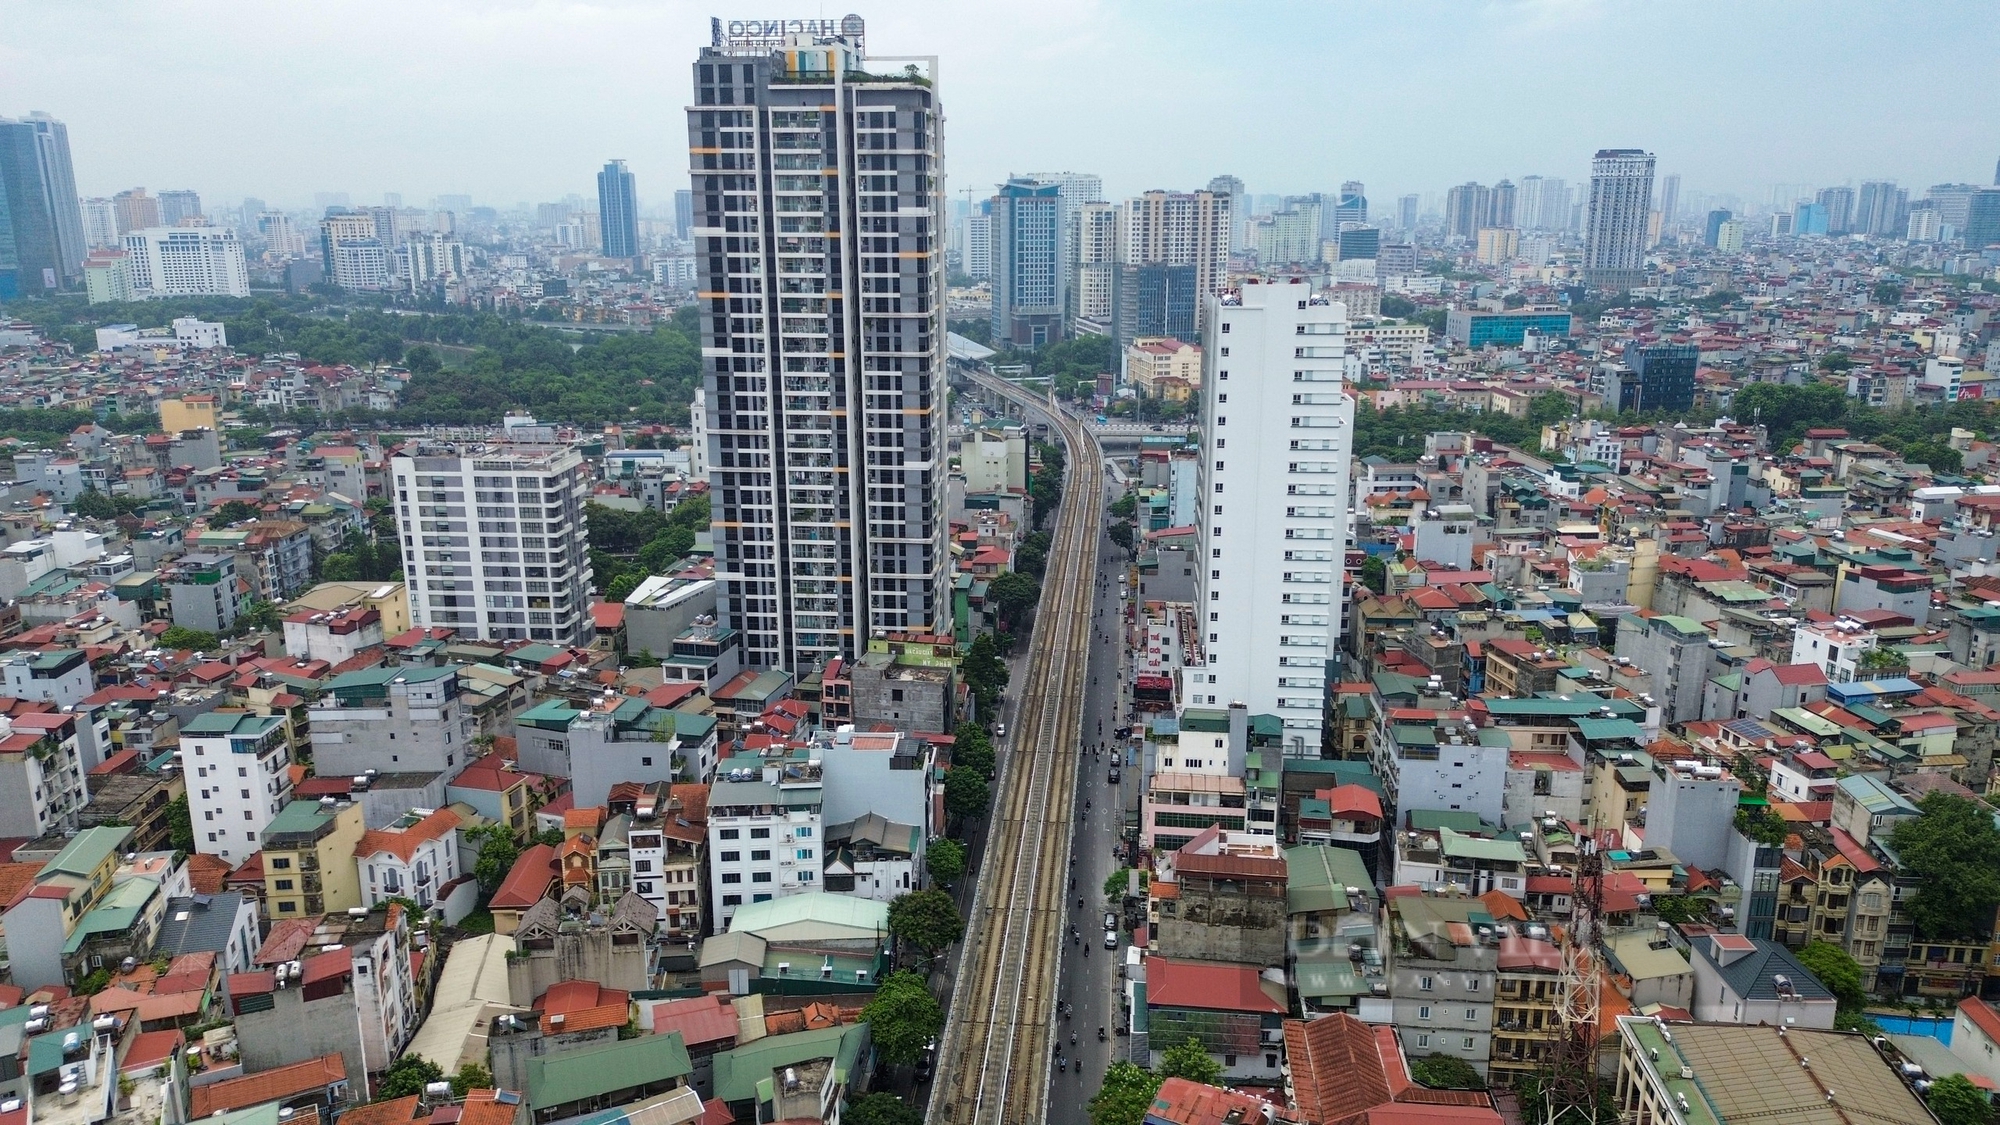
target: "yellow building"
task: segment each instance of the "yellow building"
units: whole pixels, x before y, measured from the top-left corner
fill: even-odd
[[[1478,263],[1492,265],[1504,264],[1519,256],[1519,231],[1513,228],[1481,228],[1477,233],[1476,255]]]
[[[286,605],[283,610],[287,615],[304,610],[319,613],[332,613],[348,609],[374,609],[380,613],[384,638],[393,637],[408,631],[412,627],[406,585],[401,582],[365,582],[331,581],[316,585]]]
[[[340,912],[364,905],[354,853],[366,829],[360,804],[293,800],[262,832],[266,919],[271,921]]]
[[[219,433],[221,429],[219,405],[214,395],[196,394],[177,399],[162,399],[160,403],[161,430],[167,434],[176,434],[185,431],[205,428]]]
[[[1200,347],[1171,337],[1142,337],[1134,340],[1127,348],[1127,381],[1139,395],[1149,398],[1165,398],[1171,401],[1185,401],[1201,387],[1202,352]]]

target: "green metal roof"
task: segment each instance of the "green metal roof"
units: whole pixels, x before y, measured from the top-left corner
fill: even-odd
[[[118,853],[135,828],[121,827],[94,827],[81,831],[43,867],[42,874],[67,874],[79,877],[88,877],[108,858]]]
[[[1579,735],[1586,741],[1597,741],[1627,739],[1638,741],[1644,738],[1644,729],[1631,720],[1622,718],[1577,718],[1574,723]]]
[[[1227,733],[1229,728],[1228,723],[1228,714],[1226,710],[1206,708],[1183,708],[1181,715],[1181,728],[1182,732],[1193,731],[1207,733]]]
[[[1484,699],[1488,713],[1497,716],[1580,717],[1591,715],[1605,707],[1610,707],[1615,714],[1627,717],[1644,714],[1644,709],[1626,699],[1609,699],[1594,695],[1573,695],[1568,700],[1552,695],[1526,699]]]
[[[598,1048],[570,1050],[528,1060],[528,1091],[530,1106],[537,1111],[693,1073],[692,1064],[680,1031],[646,1035]]]
[[[1328,846],[1306,845],[1284,850],[1287,867],[1287,913],[1348,909],[1349,903],[1344,887],[1372,888],[1372,883],[1361,855],[1350,849]]]
[[[517,718],[517,723],[530,725],[547,729],[566,730],[570,723],[581,713],[557,699],[549,699],[523,713]]]
[[[759,903],[750,903],[737,908],[731,918],[730,932],[753,933],[778,927],[807,922],[848,929],[887,933],[888,904],[844,894],[810,892],[783,896]]]
[[[117,885],[77,922],[64,947],[65,955],[76,953],[89,938],[98,934],[129,930],[152,899],[160,893],[161,885],[159,880],[147,877],[135,877]]]
[[[1411,829],[1422,831],[1450,829],[1463,833],[1473,833],[1490,830],[1488,825],[1474,812],[1462,810],[1408,810],[1405,816]]]
[[[282,724],[283,720],[277,716],[266,716],[234,711],[211,711],[182,724],[182,734],[260,737],[273,727]]]
[[[282,835],[315,835],[322,825],[333,820],[338,814],[339,809],[323,807],[318,801],[306,800],[296,800],[287,804],[272,820],[263,831],[265,838]]]
[[[1527,860],[1519,839],[1499,838],[1491,839],[1462,834],[1446,827],[1440,829],[1440,844],[1445,856],[1470,859],[1522,863]]]
[[[867,1024],[857,1024],[771,1036],[714,1055],[712,1061],[715,1098],[724,1102],[752,1101],[758,1097],[757,1083],[769,1081],[774,1071],[823,1058],[832,1058],[836,1067],[849,1072],[857,1065],[870,1034]]]

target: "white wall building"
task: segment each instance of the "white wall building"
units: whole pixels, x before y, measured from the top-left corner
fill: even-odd
[[[708,430],[705,388],[696,388],[689,406],[690,426],[690,441],[686,448],[689,458],[689,479],[706,482],[709,478],[707,452]]]
[[[1252,713],[1277,715],[1283,723],[1286,756],[1319,755],[1326,660],[1341,637],[1344,554],[1350,538],[1348,492],[1354,406],[1344,387],[1346,309],[1300,281],[1272,284],[1248,278],[1240,288],[1208,297],[1206,319],[1216,345],[1204,351],[1204,427],[1197,610],[1206,629],[1204,683],[1187,689],[1188,701],[1212,705],[1243,701]]]
[[[372,907],[392,897],[406,897],[429,909],[441,896],[441,889],[459,875],[457,832],[462,820],[451,809],[413,809],[388,828],[365,832],[356,847],[355,856],[364,905]]]
[[[412,623],[418,627],[443,626],[486,640],[532,640],[558,645],[588,645],[594,634],[587,608],[592,571],[587,554],[583,507],[592,480],[582,455],[570,447],[458,443],[428,446],[392,460],[399,529],[403,539]]]
[[[226,325],[221,322],[206,322],[194,317],[179,317],[172,321],[175,342],[179,347],[200,350],[227,347]]]
[[[211,711],[181,725],[179,754],[185,778],[197,850],[238,864],[260,849],[261,832],[291,799],[292,786],[287,769],[291,762],[283,718],[230,711]]]
[[[129,232],[123,239],[133,294],[144,299],[180,296],[249,296],[247,265],[241,244],[232,228],[223,227],[157,227]]]
[[[820,890],[824,820],[822,813],[822,764],[817,761],[766,762],[753,756],[739,756],[722,762],[710,791],[708,830],[711,933],[725,933],[737,908],[787,895]]]
[[[1802,626],[1795,631],[1791,663],[1820,665],[1830,683],[1848,683],[1865,677],[1859,675],[1860,661],[1878,646],[1878,635],[1853,619],[1839,618],[1832,622]]]

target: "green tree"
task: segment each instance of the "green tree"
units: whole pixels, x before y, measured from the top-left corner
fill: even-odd
[[[991,633],[982,633],[974,638],[961,662],[960,672],[975,695],[980,715],[989,716],[994,712],[997,699],[1009,682],[1010,674],[1005,664],[1000,660],[995,640]]]
[[[1034,532],[1023,539],[1015,551],[1015,569],[1039,579],[1045,574],[1048,551],[1052,543],[1052,537],[1046,532]]]
[[[1853,361],[1850,355],[1842,351],[1833,351],[1820,358],[1818,365],[1821,370],[1833,373],[1843,373],[1851,369],[1853,365]]]
[[[1527,420],[1539,426],[1561,421],[1572,416],[1574,409],[1572,401],[1566,396],[1557,392],[1544,392],[1530,401]]]
[[[403,366],[414,375],[426,377],[436,375],[443,367],[442,361],[437,351],[429,345],[419,345],[408,350],[404,355]]]
[[[1778,847],[1783,845],[1790,829],[1784,818],[1768,807],[1744,806],[1737,809],[1734,818],[1735,826],[1745,837],[1768,847]]]
[[[952,897],[941,890],[930,889],[906,893],[891,901],[888,916],[888,926],[891,934],[923,951],[927,957],[932,957],[964,936],[964,922]]]
[[[1988,1125],[1992,1120],[1992,1107],[1987,1095],[1962,1074],[1952,1074],[1935,1080],[1925,1095],[1926,1105],[1942,1125]]]
[[[1676,925],[1700,922],[1708,916],[1709,900],[1696,896],[1679,895],[1675,896],[1656,897],[1653,904],[1656,915],[1663,921]]]
[[[1361,581],[1378,596],[1386,592],[1387,578],[1387,563],[1380,555],[1370,554],[1364,558],[1361,570]]]
[[[1919,805],[1919,816],[1900,822],[1891,835],[1892,844],[1907,871],[1917,879],[1918,890],[1906,900],[1906,908],[1919,934],[1932,939],[1968,937],[1988,933],[2000,900],[2000,828],[1996,828],[1990,815],[1971,801],[1945,792],[1932,792]]]
[[[951,816],[961,821],[982,816],[990,805],[991,793],[989,782],[976,771],[968,769],[951,769],[945,777],[945,809]]]
[[[210,525],[221,527],[258,519],[261,513],[257,506],[243,500],[230,500],[218,505],[210,514],[209,519]]]
[[[1809,428],[1840,426],[1846,417],[1851,405],[1843,387],[1829,382],[1798,386],[1768,383],[1754,383],[1738,392],[1732,401],[1731,414],[1746,421],[1759,421],[1770,430],[1772,449],[1782,452],[1790,450]]]
[[[487,1067],[476,1062],[467,1062],[449,1079],[455,1097],[463,1098],[470,1090],[495,1088],[494,1078]]]
[[[1116,902],[1125,896],[1130,883],[1129,874],[1132,869],[1127,867],[1121,867],[1106,878],[1103,888],[1106,899]],[[1139,885],[1143,894],[1149,884],[1150,874],[1142,868],[1139,873]]]
[[[873,999],[864,1007],[861,1018],[870,1025],[873,1042],[879,1058],[890,1065],[909,1065],[918,1062],[925,1047],[943,1027],[943,1010],[919,974],[899,970],[880,979]]]
[[[1957,473],[1963,470],[1963,453],[1941,441],[1920,441],[1906,444],[1900,454],[1907,463],[1926,465],[1935,472]]]
[[[407,1054],[391,1063],[377,1087],[375,1101],[380,1102],[421,1095],[427,1084],[445,1079],[442,1068],[419,1055]]]
[[[1162,1078],[1177,1077],[1207,1085],[1215,1085],[1222,1077],[1222,1067],[1210,1055],[1198,1039],[1191,1037],[1162,1051],[1158,1073]]]
[[[1417,307],[1414,302],[1405,297],[1394,294],[1384,294],[1381,301],[1381,312],[1386,317],[1401,319],[1406,318],[1414,313]]]
[[[1110,514],[1114,517],[1122,519],[1130,519],[1135,517],[1136,513],[1137,498],[1135,494],[1128,492],[1112,503],[1109,507]]]
[[[1129,521],[1118,521],[1111,524],[1107,531],[1108,537],[1118,546],[1128,552],[1132,550],[1136,541],[1136,534],[1134,522]]]
[[[952,768],[966,768],[976,771],[983,777],[990,779],[995,776],[996,770],[995,752],[984,729],[974,724],[961,724],[956,733],[951,761]]]
[[[1865,653],[1857,663],[1859,668],[1874,673],[1896,673],[1908,670],[1909,664],[1907,656],[1901,651],[1891,648],[1876,648]]]
[[[1086,1104],[1092,1125],[1143,1125],[1146,1114],[1159,1090],[1163,1077],[1130,1062],[1121,1060],[1111,1063],[1099,1091]]]
[[[522,850],[512,830],[504,824],[495,822],[464,830],[462,836],[477,848],[478,856],[473,868],[473,873],[483,893],[489,896],[498,889],[518,859]]]
[[[889,1092],[878,1091],[849,1102],[840,1117],[844,1125],[923,1125],[923,1111]]]
[[[184,793],[170,801],[167,810],[170,842],[175,851],[191,855],[196,849],[195,834],[191,818],[191,811],[188,797]]]
[[[644,575],[636,571],[623,571],[609,582],[605,590],[605,598],[606,602],[622,603],[644,579]]]
[[[274,602],[260,599],[251,603],[238,618],[239,623],[250,628],[277,631],[282,629],[284,614]]]
[[[216,648],[218,642],[215,634],[176,625],[170,627],[161,633],[159,640],[163,649],[209,651]]]
[[[1839,1009],[1858,1010],[1864,1006],[1866,997],[1862,987],[1863,974],[1859,964],[1839,946],[1829,942],[1816,940],[1807,943],[1796,956],[1800,963],[1812,973],[1814,977],[1834,995]]]
[[[1903,286],[1900,282],[1892,280],[1885,280],[1875,284],[1872,289],[1872,295],[1876,303],[1887,306],[1894,306],[1900,304],[1904,290]]]
[[[997,575],[988,586],[988,599],[996,608],[1000,618],[1012,627],[1018,627],[1037,603],[1041,592],[1039,583],[1029,575],[1012,571]]]
[[[1434,1089],[1485,1090],[1485,1082],[1469,1063],[1456,1057],[1439,1053],[1434,1053],[1409,1065],[1411,1076],[1419,1084]]]
[[[964,845],[955,840],[945,837],[940,837],[931,841],[926,856],[926,866],[928,873],[934,882],[948,886],[962,877],[966,869],[967,855]]]

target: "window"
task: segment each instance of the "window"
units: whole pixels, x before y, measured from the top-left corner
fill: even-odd
[[[298,908],[298,903],[289,901],[282,901],[278,903],[278,911],[282,913],[295,913]]]
[[[1430,1036],[1427,1034],[1420,1034],[1416,1036],[1416,1043],[1419,1048],[1427,1048],[1430,1044]]]
[[[739,830],[734,828],[727,828],[720,830],[719,837],[724,840],[734,840],[739,839]]]
[[[771,858],[771,851],[768,849],[753,849],[751,852],[751,860],[754,862],[768,862]]]
[[[719,859],[723,862],[740,862],[741,851],[723,851],[719,853]]]
[[[752,883],[770,883],[773,875],[769,872],[753,872],[752,877]]]
[[[1418,980],[1418,986],[1420,990],[1428,991],[1433,989],[1433,977],[1427,976],[1420,976]]]
[[[653,765],[653,759],[649,756],[643,756],[641,760],[643,766],[649,767]]]
[[[727,872],[722,874],[721,881],[724,884],[740,884],[741,880],[741,873]]]
[[[795,851],[795,859],[804,861],[808,861],[814,859],[814,852],[812,848],[797,848]]]
[[[733,907],[742,905],[742,896],[739,894],[727,894],[723,896],[722,905],[726,907]]]
[[[1473,1049],[1474,1045],[1474,1037],[1467,1036],[1462,1039],[1463,1048],[1467,1050]]]
[[[291,859],[282,857],[275,857],[269,860],[269,866],[275,870],[288,870],[291,866]]]
[[[1432,1017],[1432,1008],[1428,1005],[1423,1005],[1418,1007],[1418,1018],[1422,1020],[1430,1020]]]
[[[1476,1022],[1478,1018],[1478,1013],[1476,1008],[1465,1008],[1465,1019],[1469,1022]]]
[[[811,838],[815,831],[809,826],[802,826],[795,829],[795,837],[802,839]]]
[[[769,839],[771,835],[771,830],[767,827],[765,828],[751,828],[750,833],[750,839]]]
[[[294,881],[290,879],[279,879],[274,881],[274,889],[278,891],[289,891],[294,889]]]

